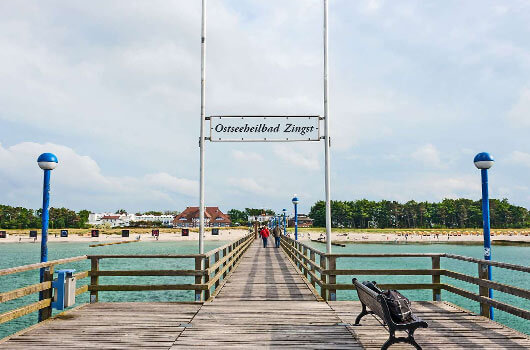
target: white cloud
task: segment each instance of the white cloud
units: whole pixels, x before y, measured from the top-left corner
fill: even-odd
[[[260,162],[264,160],[263,156],[255,152],[247,152],[239,150],[233,150],[232,153],[232,157],[237,160],[239,161],[246,162]]]
[[[427,144],[420,147],[415,151],[411,154],[412,158],[418,161],[427,166],[437,168],[441,168],[445,167],[445,163],[441,160],[440,153],[433,144]]]
[[[182,196],[188,199],[198,194],[197,181],[172,176],[164,172],[148,174],[141,176],[109,176],[104,174],[96,162],[88,156],[79,155],[72,149],[68,147],[49,143],[43,144],[25,142],[5,148],[0,143],[0,164],[6,164],[0,170],[0,202],[8,204],[20,204],[35,208],[41,199],[41,190],[42,172],[36,164],[37,157],[43,152],[51,152],[57,155],[59,162],[58,166],[52,173],[52,200],[58,205],[76,208],[92,208],[112,209],[111,205],[133,209],[143,208],[143,202],[161,201],[156,207],[174,209]]]
[[[254,179],[256,178],[236,178],[230,177],[227,181],[236,191],[249,193],[262,196],[272,196],[278,193],[273,184],[271,184],[269,180],[264,178]]]
[[[320,169],[320,167],[318,155],[319,153],[314,152],[314,149],[308,146],[305,148],[299,147],[297,150],[293,144],[288,144],[284,145],[276,145],[274,148],[274,153],[278,158],[283,160],[286,163],[294,167],[300,167],[307,170],[315,171]],[[320,154],[323,154],[324,148],[323,146],[320,151]]]
[[[520,126],[526,127],[530,126],[530,88],[524,88],[520,93],[519,98],[510,110],[508,116],[512,122]]]
[[[508,156],[507,161],[516,165],[530,167],[530,153],[527,153],[519,151],[514,151]]]

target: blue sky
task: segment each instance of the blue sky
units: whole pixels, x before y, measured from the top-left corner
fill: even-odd
[[[181,210],[198,202],[200,82],[200,1],[178,0],[170,1],[21,1],[0,3],[0,160],[0,203],[39,208],[42,175],[35,162],[40,152],[55,151],[61,164],[54,172],[52,205],[100,211],[122,208],[132,211],[159,209]],[[488,150],[497,161],[490,173],[491,195],[530,208],[530,41],[530,3],[526,1],[366,1],[330,0],[330,116],[332,147],[332,199],[439,200],[446,198],[480,198],[480,175],[471,162],[475,153]],[[235,114],[322,114],[322,0],[210,0],[208,4],[207,67],[207,115]],[[300,195],[302,211],[307,211],[312,203],[324,197],[323,143],[208,144],[206,154],[206,205],[218,205],[223,209],[253,207],[289,208],[292,193]]]

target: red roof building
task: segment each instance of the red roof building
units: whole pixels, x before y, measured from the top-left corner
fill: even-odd
[[[225,214],[217,207],[206,207],[204,215],[204,223],[205,227],[231,227],[231,220],[229,215]],[[176,216],[173,222],[173,228],[186,227],[199,227],[199,207],[187,207],[183,212]]]

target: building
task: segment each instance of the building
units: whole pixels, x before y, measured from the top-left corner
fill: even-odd
[[[231,220],[229,215],[225,214],[217,207],[206,207],[204,215],[204,227],[231,227]],[[184,227],[199,227],[199,207],[187,207],[183,212],[175,217],[173,221],[173,227],[177,228]]]
[[[118,227],[125,227],[130,226],[131,223],[136,222],[146,222],[150,223],[161,222],[165,226],[171,227],[173,223],[175,217],[172,215],[139,215],[131,214],[123,213],[125,214],[105,213],[90,213],[88,220],[89,225],[95,226],[104,225],[110,225],[111,228]]]
[[[258,222],[261,224],[263,224],[275,219],[276,216],[274,215],[267,215],[263,210],[262,214],[258,215],[256,215],[248,216],[248,222],[251,223]]]
[[[298,214],[298,227],[311,227],[313,226],[313,222],[314,220],[304,214]],[[294,217],[290,218],[289,217],[288,226],[290,227],[294,227]]]

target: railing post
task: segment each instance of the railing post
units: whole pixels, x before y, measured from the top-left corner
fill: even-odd
[[[328,270],[336,270],[336,257],[334,256],[328,256],[328,262],[329,260],[328,266]],[[326,300],[332,301],[336,301],[336,290],[331,288],[328,292],[328,299]],[[328,277],[328,283],[331,284],[336,284],[336,275],[331,273]]]
[[[220,255],[218,250],[214,255],[215,261],[216,264],[219,261],[219,257]],[[215,290],[219,287],[220,283],[220,278],[216,280],[215,285]],[[220,269],[218,266],[215,270],[215,275],[216,277],[220,270]]]
[[[478,277],[481,279],[488,280],[488,265],[480,263],[478,263]],[[484,303],[480,303],[480,314],[485,317],[490,318],[490,307],[488,304]],[[487,287],[485,287],[479,286],[479,295],[485,297],[489,297],[489,291]]]
[[[223,251],[223,260],[227,255],[227,248],[224,248]],[[224,280],[227,274],[227,273],[226,269],[223,274],[223,280]],[[223,270],[226,267],[227,263],[226,259],[225,262],[223,264]]]
[[[432,259],[432,270],[440,270],[440,256],[434,256],[430,259]],[[434,288],[432,292],[433,294],[433,301],[441,301],[441,289],[439,288]],[[441,282],[441,278],[440,274],[436,275],[432,274],[432,283],[435,284],[440,284]]]
[[[228,272],[232,271],[232,266],[233,266],[232,262],[233,258],[231,255],[231,254],[233,251],[233,245],[230,245],[228,248],[228,253],[230,256],[230,257],[227,262],[229,265]]]
[[[51,304],[47,307],[40,310],[39,311],[39,321],[43,321],[50,318],[52,315],[52,309]],[[46,268],[44,272],[44,275],[43,282],[53,281],[54,267],[55,266],[51,266],[47,268]],[[50,288],[42,291],[43,300],[52,298],[52,295],[53,287],[50,286]]]
[[[203,272],[204,272],[202,264],[203,257],[196,257],[195,260],[195,270],[199,270]],[[202,290],[196,288],[195,293],[195,301],[198,301],[196,302],[202,301]],[[201,284],[203,279],[203,275],[199,275],[201,276],[195,276],[195,284]]]
[[[303,254],[302,252],[304,259],[301,260],[305,263],[305,266],[310,265],[306,262],[305,258],[307,258],[307,247],[304,246],[303,249]],[[304,268],[304,274],[307,279],[309,275],[308,273],[308,269],[306,268]]]
[[[204,268],[207,272],[204,276],[204,282],[205,284],[209,284],[210,277],[210,273],[208,271],[210,266],[210,262],[211,256],[208,256],[204,258]],[[209,299],[210,297],[210,288],[209,288],[205,290],[205,294],[204,299],[205,301]]]
[[[91,258],[91,272],[90,274],[91,278],[90,285],[93,286],[97,287],[99,284],[99,275],[98,277],[97,273],[99,270],[99,258]],[[98,296],[98,291],[96,290],[91,290],[90,293],[90,303],[96,303],[99,301]]]
[[[321,281],[323,285],[321,288],[321,296],[324,300],[328,300],[327,297],[327,290],[325,286],[327,283],[327,276],[325,272],[327,263],[326,260],[326,256],[322,254],[319,254],[320,259],[321,275]]]
[[[314,263],[316,263],[315,257],[315,253],[312,249],[310,252],[310,260]],[[315,288],[316,282],[315,284],[315,280],[312,276],[311,279],[311,283]],[[315,268],[312,264],[310,269],[313,273],[314,275],[315,273]]]

